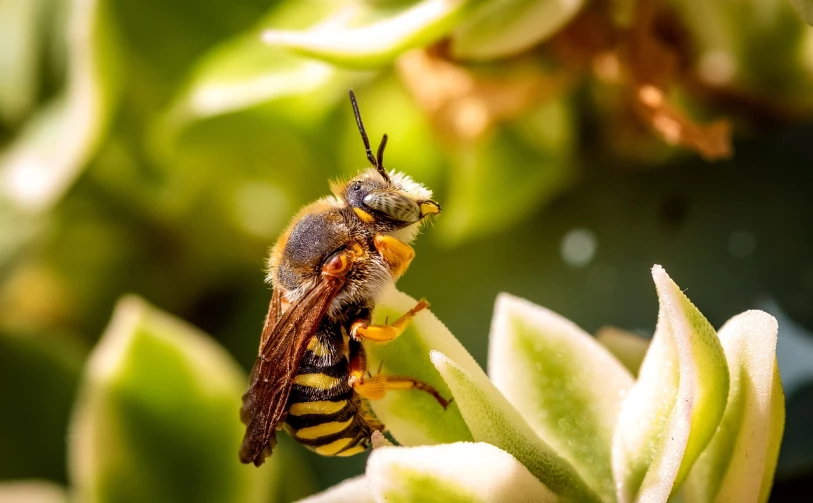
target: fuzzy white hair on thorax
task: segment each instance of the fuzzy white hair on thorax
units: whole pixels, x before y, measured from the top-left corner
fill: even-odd
[[[403,191],[412,196],[418,200],[428,200],[432,198],[432,191],[428,189],[421,184],[415,181],[409,176],[403,173],[395,171],[388,172],[388,174],[394,187]]]

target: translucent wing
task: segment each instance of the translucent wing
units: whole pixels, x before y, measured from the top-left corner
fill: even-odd
[[[293,379],[304,355],[309,337],[315,333],[331,302],[344,283],[345,278],[323,275],[317,285],[280,315],[280,299],[276,291],[272,298],[262,335],[259,355],[250,375],[248,392],[242,397],[241,420],[246,426],[246,432],[239,453],[242,463],[251,463],[260,466],[276,444],[276,430],[286,413],[286,405],[293,383]]]

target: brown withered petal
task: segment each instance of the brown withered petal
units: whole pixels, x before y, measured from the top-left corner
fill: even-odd
[[[706,159],[711,161],[727,158],[732,155],[730,136],[730,123],[724,119],[717,120],[705,125],[700,125],[695,123],[674,106],[667,101],[662,90],[652,85],[641,85],[636,90],[634,99],[636,111],[641,118],[668,143],[672,145],[678,145],[693,149]]]
[[[517,117],[534,105],[559,94],[573,80],[562,72],[553,75],[542,72],[537,65],[512,65],[508,76],[483,75],[470,68],[446,59],[428,50],[418,50],[404,54],[397,62],[399,76],[420,107],[427,112],[436,130],[452,141],[470,142],[487,134],[496,123]]]

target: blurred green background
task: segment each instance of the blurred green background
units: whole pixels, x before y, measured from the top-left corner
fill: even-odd
[[[609,324],[651,335],[658,310],[648,268],[661,263],[716,327],[744,309],[763,308],[780,319],[779,360],[788,400],[788,417],[774,495],[777,500],[793,488],[813,489],[813,178],[813,32],[785,0],[719,0],[706,4],[681,0],[659,1],[647,44],[663,44],[675,58],[668,70],[650,61],[634,40],[641,2],[577,2],[581,12],[558,13],[561,23],[519,41],[521,48],[482,57],[455,58],[455,42],[519,32],[517,17],[554,2],[506,1],[491,25],[482,22],[496,3],[484,1],[376,54],[376,38],[356,54],[310,54],[340,63],[336,66],[260,40],[263,28],[303,28],[342,8],[361,8],[360,24],[396,19],[419,1],[324,2],[314,1],[0,0],[0,480],[43,479],[69,486],[66,440],[84,361],[108,323],[118,298],[132,292],[213,336],[245,370],[251,366],[271,291],[263,281],[267,250],[300,206],[328,193],[328,179],[351,176],[367,164],[346,94],[354,88],[371,138],[389,133],[386,166],[406,172],[435,191],[445,211],[416,242],[417,257],[398,286],[411,295],[430,299],[434,312],[485,366],[491,310],[497,292],[508,291],[559,312],[592,333]],[[687,128],[725,117],[733,132],[733,156],[709,162],[710,153],[686,140],[671,141],[634,96],[643,81],[662,87]],[[304,475],[284,498],[305,495],[363,471],[364,458],[321,458],[282,440]],[[714,135],[698,125],[703,142]]]

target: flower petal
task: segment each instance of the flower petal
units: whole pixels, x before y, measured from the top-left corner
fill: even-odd
[[[618,490],[618,501],[664,501],[680,486],[692,465],[711,439],[723,415],[729,384],[729,375],[723,350],[713,328],[659,265],[651,270],[660,302],[658,326],[640,370],[639,378],[623,405],[613,439],[613,470]]]
[[[368,479],[364,476],[359,476],[347,480],[313,496],[300,500],[299,503],[371,503],[375,501],[369,487]]]
[[[366,473],[373,493],[379,502],[414,501],[480,502],[510,501],[515,502],[544,502],[562,500],[542,484],[516,459],[505,451],[485,443],[458,442],[453,444],[407,448],[403,447],[388,447],[375,450],[369,458]]]
[[[227,353],[202,333],[152,308],[139,299],[130,296],[119,302],[110,326],[89,358],[69,440],[71,477],[78,501],[264,501],[279,458],[272,457],[268,467],[259,470],[243,466],[236,460],[243,429],[237,418],[240,396],[245,386],[245,376]]]
[[[452,395],[443,379],[429,360],[429,354],[432,349],[451,353],[466,365],[467,369],[480,367],[442,323],[428,310],[424,310],[415,317],[403,334],[393,341],[385,344],[367,344],[368,368],[372,373],[381,366],[381,372],[385,374],[417,378],[433,386],[447,399]],[[471,435],[458,407],[454,401],[445,411],[430,394],[415,390],[389,392],[383,399],[371,402],[373,410],[400,444],[407,445],[422,445],[471,440]],[[391,286],[382,294],[375,311],[373,320],[376,324],[397,319],[416,304],[416,300]]]
[[[693,468],[686,484],[686,493],[693,501],[748,501],[760,494],[759,501],[766,501],[773,480],[784,423],[784,398],[776,361],[777,323],[773,317],[761,311],[748,311],[729,320],[721,329],[719,333],[731,373],[731,384],[725,413],[716,434]]]
[[[350,5],[325,22],[305,31],[268,29],[263,35],[264,40],[270,44],[289,48],[306,55],[341,65],[370,68],[384,65],[392,61],[401,53],[409,49],[429,44],[447,34],[470,8],[483,0],[423,0],[416,2],[402,3],[397,7],[371,2]]]
[[[650,343],[650,339],[641,336],[634,333],[613,327],[602,327],[595,335],[597,341],[605,347],[631,372],[633,376],[637,376],[641,365],[643,361]]]
[[[506,451],[527,467],[530,472],[540,481],[557,494],[575,501],[600,501],[599,496],[589,488],[570,463],[563,458],[531,429],[519,413],[494,386],[479,368],[473,371],[465,369],[440,352],[433,351],[430,358],[449,386],[464,418],[475,440],[489,443]]]
[[[490,2],[475,12],[455,30],[450,38],[452,54],[457,58],[484,60],[514,55],[527,49],[549,37],[571,19],[584,3],[580,0],[512,0],[499,2]]]
[[[613,356],[590,335],[559,315],[525,300],[502,293],[497,299],[490,337],[489,360],[489,375],[497,388],[519,412],[537,434],[560,455],[569,461],[582,477],[604,500],[611,501],[616,496],[611,467],[611,446],[613,432],[623,399],[633,384],[632,375]]]

